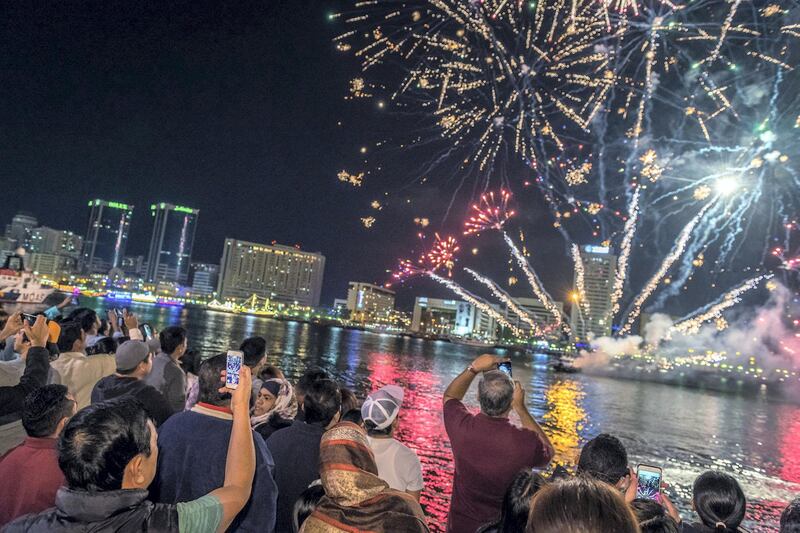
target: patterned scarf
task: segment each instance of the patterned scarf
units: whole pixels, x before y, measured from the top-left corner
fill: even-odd
[[[425,533],[429,531],[419,504],[409,495],[389,488],[387,483],[378,477],[376,464],[363,429],[356,424],[344,422],[325,432],[320,445],[320,472],[322,485],[326,494],[320,501],[316,509],[303,523],[300,533],[349,533],[364,532],[385,533],[394,532]]]
[[[286,379],[274,378],[263,381],[262,388],[265,383],[274,382],[280,385],[280,389],[276,397],[276,401],[272,408],[265,413],[259,416],[251,416],[251,426],[254,428],[269,421],[274,415],[285,420],[292,420],[297,416],[298,406],[292,385]]]

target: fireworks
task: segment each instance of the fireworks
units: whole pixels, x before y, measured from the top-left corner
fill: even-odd
[[[620,254],[616,270],[614,283],[611,294],[612,316],[616,316],[620,309],[620,300],[623,295],[624,286],[627,274],[632,242],[635,235],[639,213],[639,206],[640,190],[637,188],[634,192],[629,208],[629,217],[625,224],[623,232],[623,239],[620,248]]]
[[[363,172],[356,174],[351,174],[345,170],[341,170],[337,175],[339,181],[347,183],[355,187],[361,187],[364,175]]]
[[[362,217],[361,220],[363,226],[368,229],[372,227],[376,220],[374,216],[370,216],[366,217]]]
[[[565,181],[572,187],[588,183],[588,175],[592,169],[592,163],[586,162],[577,167],[570,169],[565,176]]]
[[[589,314],[590,310],[590,305],[586,295],[584,275],[584,268],[582,259],[580,253],[580,249],[578,245],[574,244],[571,247],[571,251],[575,272],[575,282],[577,294],[577,302],[582,308],[584,313]]]
[[[464,234],[469,235],[479,233],[487,229],[501,229],[510,217],[514,216],[515,212],[508,209],[508,204],[511,194],[505,190],[500,190],[499,194],[495,196],[494,192],[482,195],[478,204],[472,204],[473,215],[465,222],[465,229]]]
[[[474,279],[487,287],[497,299],[504,303],[510,311],[518,315],[521,320],[530,326],[532,336],[543,336],[542,331],[528,312],[518,306],[516,302],[504,291],[491,280],[488,278],[479,274],[473,270],[466,268],[465,271],[469,273]]]
[[[455,255],[460,249],[454,237],[450,236],[442,239],[437,232],[435,235],[435,242],[432,248],[427,255],[427,261],[433,271],[443,268],[447,270],[450,276],[455,264]]]

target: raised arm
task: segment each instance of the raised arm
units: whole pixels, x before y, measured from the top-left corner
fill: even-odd
[[[224,486],[209,493],[218,498],[223,505],[223,517],[218,529],[219,533],[225,532],[237,515],[246,504],[250,497],[255,471],[255,449],[249,416],[249,406],[252,384],[252,379],[249,367],[242,364],[238,388],[234,390],[224,388],[220,390],[232,393],[231,409],[233,413],[233,421],[226,462]]]
[[[512,407],[519,417],[524,428],[534,432],[538,436],[542,443],[549,462],[554,454],[554,449],[549,439],[541,427],[529,412],[524,402],[525,398],[524,390],[519,382],[515,380],[515,388],[512,403]]]
[[[20,379],[19,384],[7,387],[0,387],[0,416],[18,412],[22,410],[25,397],[32,391],[46,385],[49,368],[49,351],[45,348],[49,333],[45,317],[40,315],[32,328],[25,323],[24,330],[31,342],[31,347],[28,352],[24,373]]]
[[[475,377],[479,373],[496,369],[499,363],[508,361],[510,359],[498,357],[488,354],[483,354],[477,358],[460,374],[452,381],[445,391],[443,397],[443,404],[445,404],[451,399],[462,400]]]

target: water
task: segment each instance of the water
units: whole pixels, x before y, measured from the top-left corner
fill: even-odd
[[[748,526],[754,531],[775,531],[780,513],[788,501],[800,494],[800,406],[773,402],[763,397],[710,393],[651,383],[547,372],[545,356],[532,357],[496,351],[499,355],[512,355],[514,376],[526,390],[528,407],[543,424],[557,451],[555,462],[572,466],[584,442],[601,432],[616,434],[628,448],[631,464],[646,463],[661,466],[684,518],[692,518],[689,504],[692,481],[707,468],[729,472],[739,480],[748,498]],[[269,363],[281,367],[289,379],[296,379],[308,365],[320,365],[361,396],[384,384],[397,383],[406,388],[406,395],[397,437],[418,453],[424,469],[425,488],[421,499],[434,531],[441,531],[446,518],[453,471],[452,456],[441,418],[441,396],[447,384],[479,354],[478,349],[442,342],[432,342],[416,339],[193,309],[132,305],[131,309],[155,327],[181,323],[189,330],[190,346],[208,355],[234,348],[246,336],[261,335],[268,339]],[[86,298],[84,303],[102,309],[110,303]],[[465,401],[476,406],[474,384]]]

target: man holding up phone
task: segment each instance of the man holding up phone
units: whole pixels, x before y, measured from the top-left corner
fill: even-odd
[[[447,388],[443,395],[445,427],[451,442],[455,463],[453,490],[447,525],[447,532],[475,531],[483,524],[497,520],[500,516],[503,497],[510,482],[522,468],[544,467],[553,456],[554,450],[547,436],[528,411],[524,402],[525,394],[519,382],[511,381],[509,365],[506,372],[498,370],[498,364],[510,363],[508,359],[486,354],[476,358]],[[472,382],[478,374],[483,374],[477,390],[481,411],[476,415],[469,412],[462,401]],[[513,409],[521,420],[522,428],[510,424],[507,417]]]

